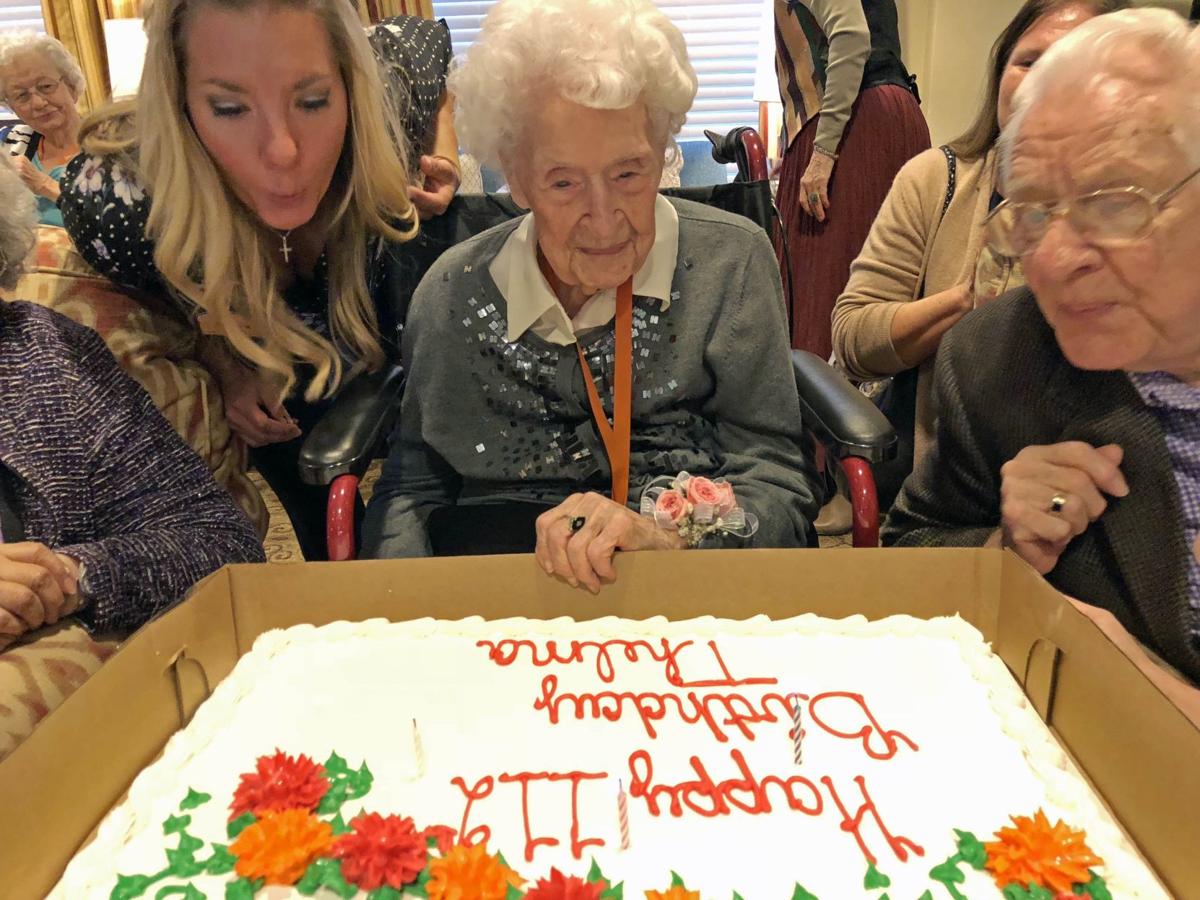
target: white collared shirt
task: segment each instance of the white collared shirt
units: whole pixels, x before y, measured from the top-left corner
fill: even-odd
[[[601,290],[589,298],[573,318],[568,315],[542,274],[537,259],[537,238],[532,214],[528,214],[505,242],[489,267],[489,272],[507,304],[508,329],[506,339],[512,343],[530,328],[539,337],[552,343],[565,346],[575,343],[577,332],[607,324],[615,317],[616,288]],[[655,203],[655,241],[646,259],[633,278],[633,294],[658,299],[664,312],[671,303],[671,287],[677,262],[679,229],[677,212],[670,202],[659,194]]]

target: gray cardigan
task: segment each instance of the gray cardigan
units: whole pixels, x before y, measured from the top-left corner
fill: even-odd
[[[424,556],[431,552],[425,522],[437,506],[512,501],[557,503],[576,491],[610,492],[610,466],[591,416],[575,345],[557,347],[528,331],[512,344],[506,340],[506,305],[489,274],[489,265],[521,219],[495,227],[449,250],[420,283],[410,308],[402,349],[408,380],[400,419],[364,525],[364,557]],[[663,312],[657,299],[634,297],[634,372],[629,500],[636,507],[642,488],[653,477],[687,472],[730,480],[747,511],[759,516],[759,531],[749,544],[770,547],[807,546],[818,505],[815,470],[802,431],[798,399],[791,369],[779,272],[765,232],[744,218],[676,198],[680,243],[670,306]],[[614,337],[611,325],[581,333],[580,341],[610,416]]]

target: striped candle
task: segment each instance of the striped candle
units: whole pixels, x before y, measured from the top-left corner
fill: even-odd
[[[630,831],[627,802],[627,796],[623,788],[622,782],[618,780],[618,794],[617,798],[620,833],[620,849],[623,851],[630,849]]]
[[[792,720],[793,724],[792,733],[794,757],[795,765],[800,766],[803,762],[803,751],[802,742],[804,734],[802,718],[802,700],[800,694],[792,694]]]
[[[412,732],[413,748],[417,777],[423,777],[426,772],[426,760],[418,724],[417,720],[413,717],[412,722]]]

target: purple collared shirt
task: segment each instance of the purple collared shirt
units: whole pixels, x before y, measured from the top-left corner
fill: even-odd
[[[1191,386],[1165,372],[1129,373],[1130,380],[1144,401],[1154,414],[1163,430],[1179,494],[1189,555],[1188,579],[1189,603],[1193,613],[1193,636],[1200,641],[1200,563],[1191,551],[1200,533],[1200,387]]]

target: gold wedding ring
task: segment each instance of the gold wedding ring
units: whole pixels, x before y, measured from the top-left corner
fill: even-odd
[[[1056,494],[1051,498],[1049,510],[1052,514],[1058,514],[1062,512],[1068,499],[1062,494]]]

